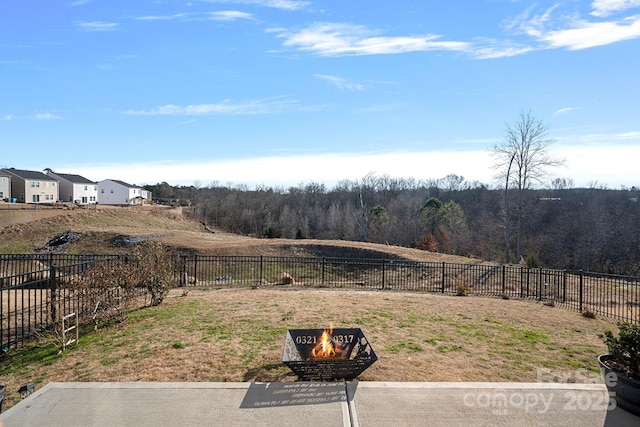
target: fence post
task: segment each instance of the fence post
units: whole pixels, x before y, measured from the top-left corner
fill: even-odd
[[[445,263],[443,260],[442,265],[442,278],[441,289],[441,293],[445,294]]]
[[[542,267],[539,267],[538,270],[538,299],[540,302],[543,298],[543,282]]]
[[[565,268],[563,271],[563,302],[566,302],[567,300],[566,294],[567,292],[567,271]]]
[[[323,255],[321,262],[321,284],[324,285],[326,280],[325,275],[325,258]]]
[[[385,270],[386,260],[384,259],[382,259],[382,285],[381,289],[385,290]]]
[[[502,289],[501,291],[503,296],[505,295],[506,287],[506,266],[504,265],[502,265]]]
[[[260,286],[263,282],[263,255],[260,255],[259,270],[259,276],[258,283]]]
[[[49,278],[50,292],[50,316],[51,324],[55,325],[57,318],[57,287],[56,268],[52,261],[52,257],[50,256]]]
[[[198,254],[195,254],[194,259],[194,267],[193,272],[194,282],[197,281],[198,273]]]
[[[186,266],[187,260],[187,255],[182,254],[184,255],[180,255],[182,267],[182,270],[180,274],[179,282],[181,286],[184,286],[188,285],[188,281],[187,276],[188,276],[187,271],[187,264]]]
[[[579,275],[579,311],[583,313],[583,270],[580,270]]]

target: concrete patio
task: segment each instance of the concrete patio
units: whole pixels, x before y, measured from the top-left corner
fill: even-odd
[[[24,426],[172,426],[180,425],[265,426],[428,426],[639,426],[640,419],[618,408],[609,409],[609,396],[603,384],[516,383],[420,383],[356,382],[235,383],[49,383],[0,415],[5,427]]]

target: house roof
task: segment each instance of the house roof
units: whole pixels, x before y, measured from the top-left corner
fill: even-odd
[[[141,188],[138,186],[129,184],[119,180],[112,179],[108,180],[111,181],[125,187],[130,188],[137,188],[135,189]]]
[[[52,181],[56,182],[57,180],[52,178],[41,172],[37,171],[23,170],[12,168],[6,168],[2,170],[10,174],[10,175],[14,175],[26,180]]]
[[[57,173],[53,172],[56,176],[60,177],[68,181],[73,183],[86,184],[96,184],[95,182],[81,176],[80,175],[70,174]]]

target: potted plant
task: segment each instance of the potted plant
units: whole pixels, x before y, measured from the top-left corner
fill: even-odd
[[[615,399],[618,406],[640,417],[640,325],[628,322],[618,322],[619,332],[617,338],[611,331],[607,331],[601,336],[608,349],[608,354],[598,356],[602,372],[611,397]]]

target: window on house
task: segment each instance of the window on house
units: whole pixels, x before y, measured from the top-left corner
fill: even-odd
[[[32,200],[35,204],[36,203],[40,202],[40,195],[32,195]]]
[[[86,184],[84,187],[85,192],[86,191],[88,190],[88,186]]]
[[[111,188],[110,193],[113,194],[114,192],[113,188],[112,190]]]
[[[101,189],[101,194],[104,194],[104,189]]]
[[[40,187],[40,182],[38,181],[31,181],[31,187],[36,188]]]

